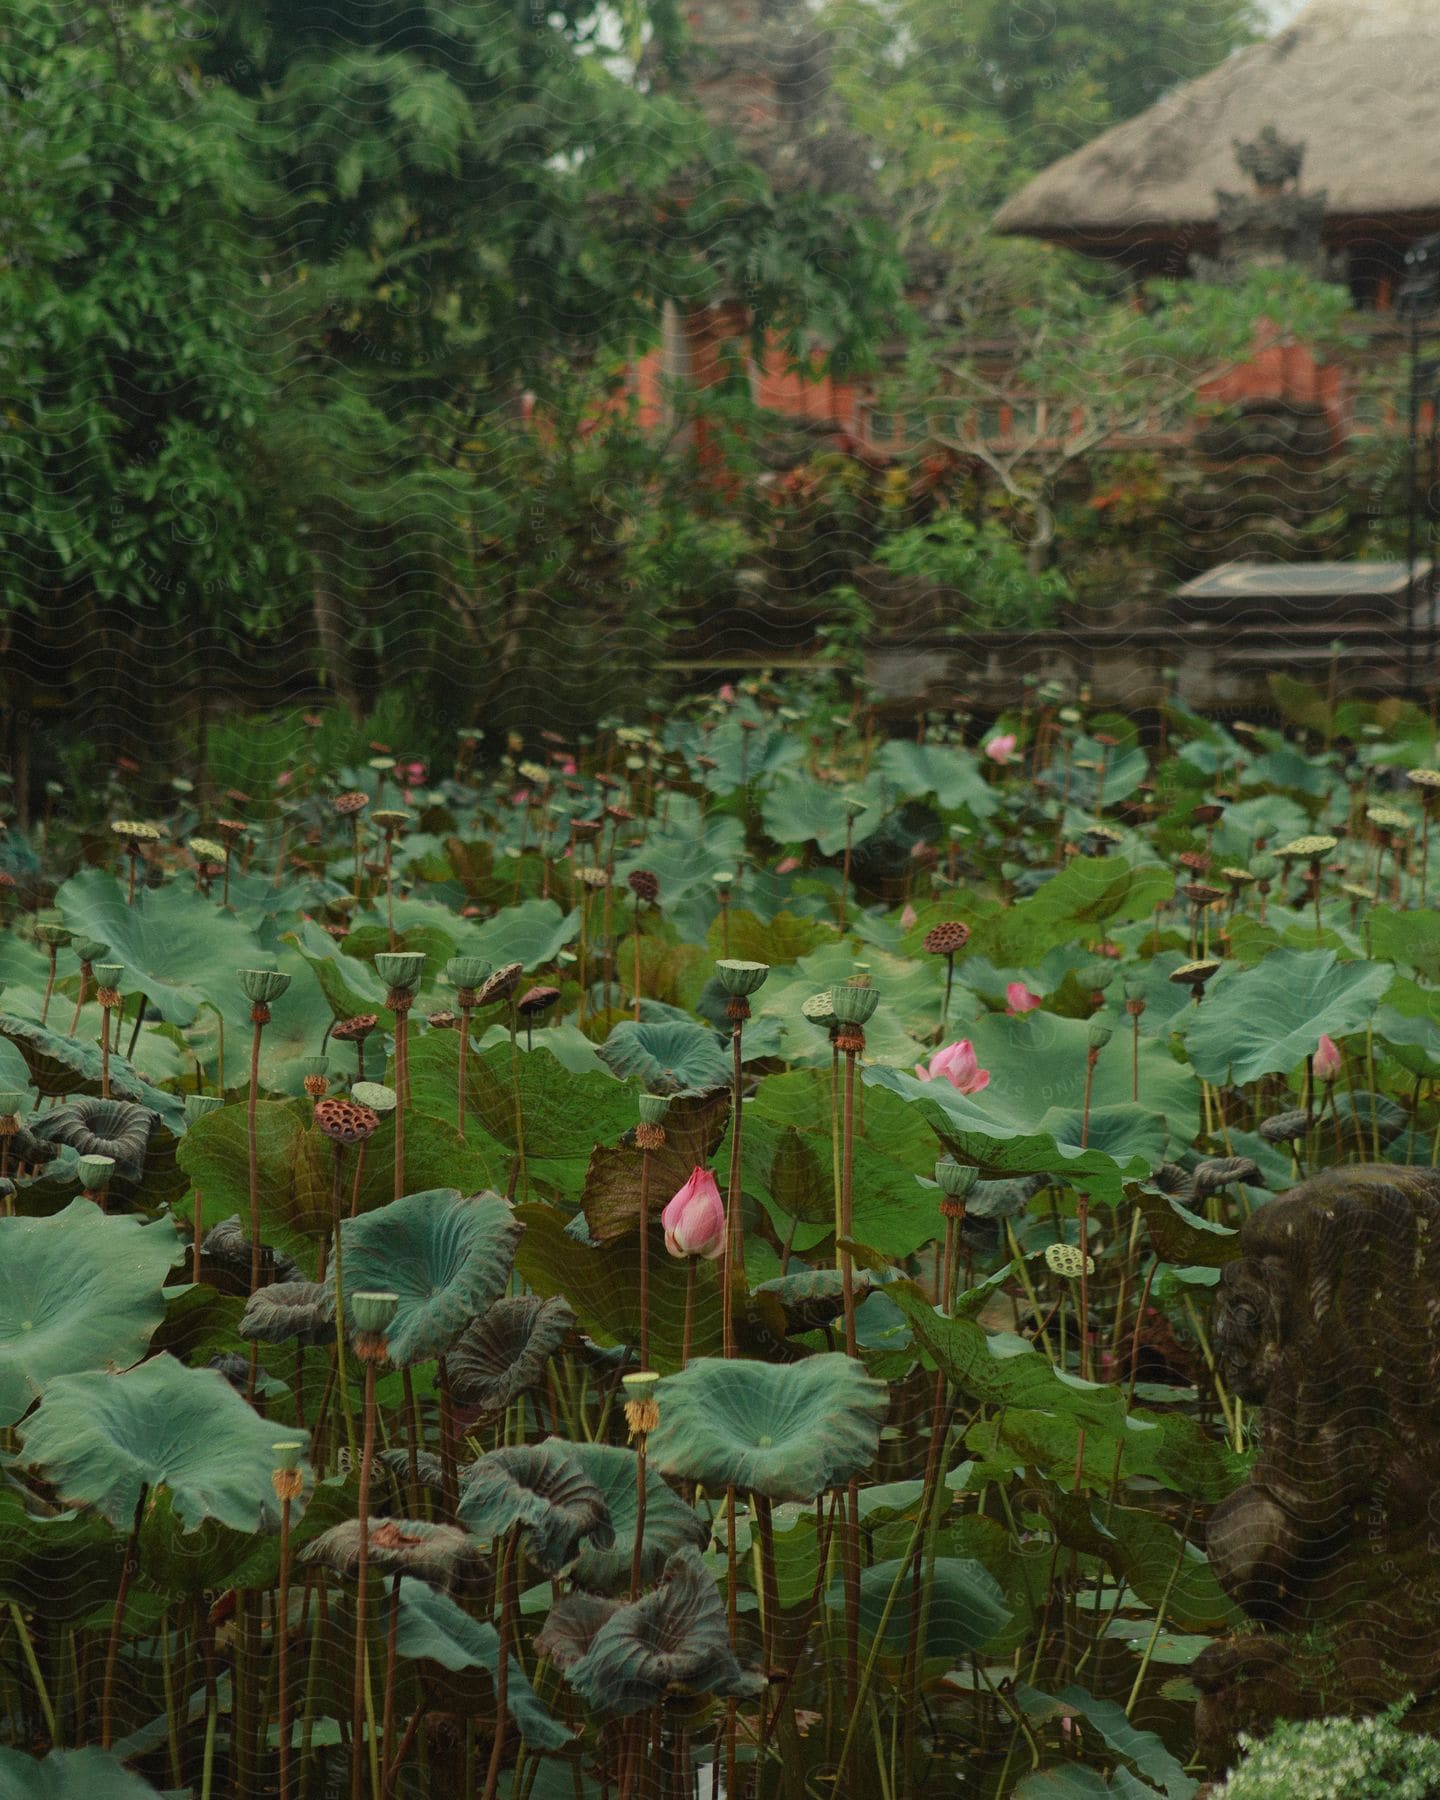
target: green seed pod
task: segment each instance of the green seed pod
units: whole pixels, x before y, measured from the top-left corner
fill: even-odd
[[[222,1097],[202,1094],[189,1093],[183,1097],[184,1112],[187,1126],[194,1125],[201,1119],[222,1108],[226,1103]]]
[[[103,988],[118,989],[125,970],[124,965],[104,964],[93,966],[92,971],[98,984]]]
[[[398,1098],[394,1089],[379,1083],[364,1081],[354,1084],[350,1090],[352,1099],[359,1105],[382,1116],[396,1110]]]
[[[1090,1021],[1087,1037],[1088,1049],[1095,1051],[1102,1050],[1108,1043],[1113,1035],[1113,1028],[1097,1018]]]
[[[291,984],[292,977],[288,974],[277,970],[251,969],[237,970],[237,976],[243,996],[254,1006],[264,1006],[282,996]]]
[[[285,1471],[292,1471],[298,1468],[305,1446],[302,1441],[290,1440],[272,1444],[272,1451],[276,1460],[276,1468]]]
[[[468,955],[456,955],[446,964],[446,974],[451,983],[458,989],[478,989],[490,974],[492,965],[484,958]]]
[[[354,1293],[348,1301],[352,1323],[356,1331],[372,1335],[383,1335],[394,1320],[398,1306],[398,1295],[393,1292],[368,1290]]]
[[[647,1125],[658,1125],[662,1123],[671,1105],[671,1097],[667,1095],[646,1094],[638,1096],[638,1113],[640,1122]]]
[[[837,1020],[843,1024],[864,1025],[873,1015],[879,1003],[880,992],[867,984],[862,986],[851,982],[833,985],[829,991],[830,1004]]]
[[[74,941],[72,945],[75,954],[80,960],[93,966],[108,953],[109,945],[98,940],[83,938]]]
[[[418,987],[424,968],[426,958],[424,953],[412,952],[377,953],[375,960],[376,971],[389,990],[412,992]]]
[[[716,971],[724,991],[732,997],[747,996],[754,993],[764,984],[769,972],[769,965],[759,962],[728,959],[716,961]]]
[[[969,1195],[979,1178],[978,1168],[960,1164],[950,1157],[939,1159],[935,1167],[935,1179],[942,1192],[949,1198],[963,1200]]]
[[[77,1171],[83,1187],[90,1192],[103,1192],[108,1188],[115,1166],[115,1159],[99,1155],[83,1155],[77,1158]]]

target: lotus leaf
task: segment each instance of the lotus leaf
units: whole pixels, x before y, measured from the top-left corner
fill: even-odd
[[[730,1079],[730,1063],[711,1029],[688,1021],[641,1022],[621,1020],[598,1051],[605,1064],[620,1078],[640,1077],[648,1092],[671,1095],[698,1094],[726,1086]]]
[[[0,1035],[18,1048],[34,1084],[45,1094],[76,1094],[100,1091],[103,1061],[98,1045],[47,1030],[29,1021],[0,1015]],[[132,1065],[112,1049],[109,1064],[109,1082],[112,1096],[146,1106],[159,1115],[167,1127],[178,1134],[184,1127],[183,1103],[177,1095],[157,1089],[139,1075]]]
[[[1382,963],[1339,963],[1333,950],[1273,950],[1257,968],[1224,971],[1208,986],[1203,1004],[1191,1010],[1184,1041],[1194,1067],[1206,1080],[1248,1082],[1267,1074],[1291,1071],[1315,1050],[1322,1032],[1338,1040],[1365,1027],[1392,981],[1393,969]]]
[[[574,1311],[563,1298],[526,1295],[499,1299],[463,1332],[447,1356],[453,1393],[459,1404],[494,1411],[541,1382],[547,1362],[576,1324]]]
[[[166,1305],[162,1289],[170,1269],[183,1259],[183,1246],[173,1221],[162,1218],[150,1224],[131,1216],[103,1214],[92,1202],[78,1198],[49,1218],[0,1218],[0,1425],[14,1424],[55,1377],[87,1370],[127,1368],[144,1356],[151,1337],[164,1318]]]
[[[238,1327],[239,1335],[247,1339],[273,1343],[296,1342],[305,1346],[330,1342],[335,1333],[325,1284],[300,1281],[279,1281],[260,1289],[249,1297]]]
[[[833,1322],[844,1310],[844,1286],[842,1272],[834,1268],[805,1269],[758,1283],[755,1294],[773,1294],[784,1310],[788,1332],[799,1333],[822,1328]],[[852,1288],[857,1305],[887,1279],[878,1273],[856,1269],[853,1275]]]
[[[621,1601],[581,1591],[574,1591],[564,1595],[552,1605],[544,1626],[536,1638],[536,1652],[548,1658],[563,1672],[575,1665],[588,1651],[598,1631],[620,1607]]]
[[[202,1242],[202,1257],[225,1272],[248,1283],[251,1261],[251,1243],[248,1229],[236,1213],[205,1232]],[[290,1257],[273,1251],[273,1272],[281,1284],[291,1284],[299,1280],[300,1270]],[[262,1251],[270,1251],[272,1246],[262,1245]]]
[[[498,1539],[516,1525],[522,1529],[528,1555],[540,1571],[554,1575],[574,1562],[585,1539],[601,1549],[610,1549],[616,1538],[602,1490],[570,1454],[572,1446],[553,1438],[536,1445],[502,1448],[488,1453],[467,1469],[459,1502],[459,1516],[480,1538]]]
[[[429,1521],[372,1518],[369,1523],[367,1555],[371,1568],[390,1575],[403,1575],[437,1587],[452,1587],[481,1556],[481,1545],[469,1533],[451,1525]],[[360,1529],[358,1520],[346,1520],[313,1539],[302,1551],[302,1561],[318,1562],[343,1576],[353,1576],[359,1568]]]
[[[523,1230],[508,1202],[490,1192],[465,1198],[455,1189],[435,1189],[402,1197],[373,1212],[345,1221],[342,1228],[344,1275],[351,1292],[371,1288],[395,1292],[399,1305],[388,1335],[390,1359],[399,1366],[446,1355],[467,1326],[482,1315],[504,1291]],[[333,1267],[327,1280],[334,1296]]]
[[[943,1657],[952,1663],[990,1642],[1012,1617],[999,1583],[983,1564],[970,1558],[940,1556],[927,1563],[923,1577],[928,1593],[924,1657]],[[871,1565],[861,1575],[860,1621],[863,1631],[872,1636],[878,1633],[885,1617],[883,1640],[888,1651],[903,1652],[909,1635],[915,1598],[914,1585],[908,1578],[901,1581],[893,1602],[890,1593],[905,1564],[893,1559]],[[827,1605],[843,1610],[843,1587],[837,1581],[827,1593]]]
[[[889,1400],[885,1384],[870,1377],[859,1362],[839,1352],[814,1356],[792,1366],[701,1357],[660,1386],[660,1425],[650,1440],[650,1456],[660,1472],[701,1482],[711,1492],[735,1486],[777,1501],[810,1501],[821,1491],[849,1480],[873,1462]]]
[[[52,1750],[45,1758],[37,1760],[15,1750],[0,1748],[0,1794],[7,1800],[156,1800],[161,1792],[127,1769],[117,1756],[102,1749]]]
[[[604,1497],[615,1534],[614,1546],[604,1550],[589,1542],[582,1550],[570,1576],[578,1586],[608,1594],[622,1590],[630,1577],[637,1519],[637,1455],[626,1447],[596,1443],[568,1444],[567,1454],[597,1486]],[[656,1471],[647,1465],[645,1526],[641,1568],[642,1582],[656,1579],[668,1557],[687,1544],[703,1550],[710,1537],[710,1525],[676,1493]]]
[[[498,1666],[499,1638],[494,1625],[473,1619],[447,1594],[414,1579],[402,1578],[399,1584],[396,1644],[400,1654],[413,1659],[429,1659],[452,1671],[482,1668],[494,1679]],[[564,1748],[574,1735],[547,1712],[529,1682],[518,1660],[511,1656],[507,1673],[507,1709],[526,1743],[537,1751],[554,1751]]]
[[[279,1517],[271,1480],[275,1425],[260,1418],[215,1370],[188,1369],[166,1354],[117,1375],[90,1372],[59,1377],[49,1383],[38,1407],[19,1427],[25,1462],[38,1467],[66,1501],[94,1507],[118,1529],[129,1529],[143,1488],[167,1487],[183,1530],[193,1530],[209,1518],[247,1533],[274,1528]]]
[[[597,1630],[585,1654],[566,1671],[566,1679],[588,1704],[600,1711],[623,1716],[642,1711],[671,1697],[694,1694],[751,1699],[764,1689],[764,1677],[739,1665],[731,1648],[724,1606],[714,1581],[695,1549],[685,1547],[669,1559],[660,1585],[634,1602],[619,1608]]]
[[[151,1133],[158,1122],[158,1115],[146,1106],[127,1101],[82,1095],[76,1096],[34,1119],[32,1128],[36,1135],[72,1148],[81,1156],[91,1155],[112,1158],[117,1176],[132,1181],[141,1179]]]

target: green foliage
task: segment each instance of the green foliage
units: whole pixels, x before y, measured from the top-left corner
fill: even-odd
[[[1440,1740],[1400,1728],[1403,1706],[1378,1717],[1356,1719],[1334,1718],[1282,1723],[1264,1740],[1245,1739],[1245,1757],[1216,1791],[1216,1800],[1280,1800],[1311,1788],[1343,1800],[1425,1800],[1440,1781]]]

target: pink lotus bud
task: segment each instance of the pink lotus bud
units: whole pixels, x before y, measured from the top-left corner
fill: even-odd
[[[901,929],[907,931],[913,928],[918,922],[918,915],[913,905],[907,904],[902,911],[900,922]]]
[[[1326,1084],[1333,1082],[1342,1072],[1344,1059],[1342,1050],[1328,1034],[1321,1034],[1312,1062],[1313,1073],[1316,1080]]]
[[[936,1052],[930,1060],[929,1065],[916,1064],[916,1076],[923,1081],[939,1078],[945,1079],[962,1094],[974,1094],[984,1089],[990,1082],[990,1072],[979,1068],[975,1051],[970,1040],[960,1040]]]
[[[776,875],[782,875],[792,873],[801,866],[799,857],[791,855],[784,858],[776,865]]]
[[[1012,1017],[1021,1016],[1042,1006],[1042,997],[1029,990],[1023,982],[1008,983],[1006,989],[1007,1012]]]
[[[725,1229],[725,1208],[714,1177],[708,1169],[696,1166],[687,1181],[668,1202],[661,1215],[667,1250],[675,1257],[702,1256],[713,1259],[723,1253]]]
[[[1003,765],[1010,760],[1016,748],[1017,738],[1014,733],[1002,733],[995,736],[984,745],[984,754],[995,763]]]
[[[718,698],[723,702],[729,703],[735,701],[736,691],[734,685],[726,682],[718,689]]]

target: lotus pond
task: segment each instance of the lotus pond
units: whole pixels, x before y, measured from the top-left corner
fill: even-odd
[[[413,766],[400,745],[336,768],[297,721],[294,762],[272,794],[143,789],[117,776],[100,822],[69,821],[63,797],[34,831],[0,835],[0,1795],[112,1800],[148,1794],[550,1797],[1196,1795],[1191,1664],[1240,1619],[1204,1557],[1206,1517],[1245,1477],[1257,1416],[1220,1378],[1209,1329],[1215,1285],[1242,1221],[1309,1171],[1359,1161],[1435,1167],[1440,1141],[1440,920],[1429,907],[1435,732],[1415,709],[1334,708],[1291,683],[1278,724],[1221,726],[1171,704],[1156,738],[1039,690],[979,739],[946,717],[888,739],[868,715],[759,683],[644,726],[506,747],[463,733],[451,771]]]

